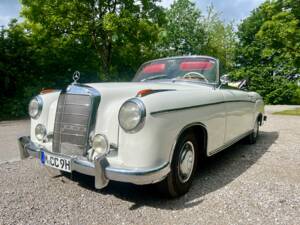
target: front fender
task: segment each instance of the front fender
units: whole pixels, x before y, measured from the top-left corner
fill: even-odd
[[[42,111],[40,115],[37,119],[31,119],[31,127],[30,132],[31,140],[34,142],[39,143],[35,136],[35,127],[39,124],[44,124],[47,130],[47,133],[53,133],[55,117],[57,104],[57,101],[59,97],[60,93],[60,91],[55,91],[50,93],[44,94],[40,94],[40,98],[41,97],[43,102],[43,106]]]
[[[165,162],[170,162],[173,150],[180,132],[189,124],[203,124],[207,129],[208,136],[212,138],[208,140],[207,150],[215,149],[223,144],[225,117],[224,104],[210,104],[210,101],[213,102],[223,101],[223,96],[217,92],[213,92],[208,96],[204,98],[202,91],[192,92],[184,91],[180,92],[174,91],[169,92],[157,93],[140,99],[143,101],[146,107],[146,117],[144,127],[136,133],[128,133],[120,128],[119,135],[119,149],[118,156],[121,161],[128,166],[144,167],[159,165]],[[188,107],[195,105],[195,107]],[[169,111],[165,109],[172,109]]]

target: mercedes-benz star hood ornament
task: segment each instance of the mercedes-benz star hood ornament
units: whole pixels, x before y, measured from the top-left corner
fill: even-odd
[[[75,71],[73,75],[73,80],[74,82],[72,83],[77,83],[77,82],[80,78],[80,72],[79,71]]]

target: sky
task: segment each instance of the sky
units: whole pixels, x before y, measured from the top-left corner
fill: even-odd
[[[194,0],[197,6],[204,12],[209,5],[213,4],[217,11],[221,13],[221,17],[224,21],[229,22],[233,21],[237,23],[248,16],[252,10],[260,5],[264,0]],[[18,17],[19,12],[21,8],[21,6],[18,0],[0,0],[0,26],[6,26],[10,20],[10,19]],[[173,3],[173,0],[162,0],[161,5],[168,7]]]
[[[217,11],[221,14],[221,18],[226,22],[230,22],[233,21],[236,23],[238,23],[243,19],[250,15],[250,12],[266,0],[192,0],[201,9],[204,14],[207,8],[207,7],[213,4],[213,5]],[[161,5],[168,7],[175,1],[172,0],[162,0]]]
[[[6,26],[10,20],[10,19],[18,17],[20,15],[18,15],[21,8],[21,6],[18,0],[0,0],[0,26]]]

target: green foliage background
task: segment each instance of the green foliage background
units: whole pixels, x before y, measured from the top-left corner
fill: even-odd
[[[292,77],[297,74],[300,74],[300,7],[299,0],[274,0],[270,1],[266,1],[251,13],[252,14],[239,25],[237,35],[238,37],[235,50],[235,61],[236,67],[232,73],[235,78],[248,77],[250,84],[250,89],[259,93],[263,96],[266,103],[273,104],[300,104],[300,90],[295,81]]]
[[[252,12],[250,16],[240,23],[237,32],[233,23],[224,23],[214,9],[210,6],[204,14],[189,0],[176,0],[168,10],[158,5],[158,0],[144,0],[140,1],[128,0],[54,0],[21,0],[23,21],[12,20],[8,27],[0,29],[0,104],[0,120],[17,118],[26,116],[28,101],[44,88],[62,88],[71,82],[72,73],[78,69],[82,75],[81,82],[128,81],[133,77],[139,65],[148,60],[159,57],[194,54],[207,55],[219,58],[222,66],[221,74],[230,73],[234,79],[248,78],[250,83],[249,89],[260,93],[268,104],[300,104],[300,90],[292,76],[300,73],[300,5],[298,0],[277,0],[267,1]]]

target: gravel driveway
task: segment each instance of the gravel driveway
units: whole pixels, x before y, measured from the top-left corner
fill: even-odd
[[[19,154],[17,142],[17,137],[24,136],[29,136],[30,125],[29,120],[19,120],[17,121],[8,121],[0,122],[0,164],[4,162],[10,161],[15,161],[20,159]]]
[[[65,177],[41,167],[39,161],[32,159],[0,164],[0,224],[143,224],[273,224],[300,224],[300,117],[269,115],[267,123],[262,127],[260,138],[256,144],[250,146],[239,143],[208,160],[206,166],[198,172],[194,183],[189,193],[179,199],[169,200],[163,198],[157,194],[153,186],[141,186],[112,182],[104,190],[96,191],[93,187],[93,180],[89,177],[78,174],[71,178]],[[0,123],[0,140],[4,140],[9,132],[3,132],[4,128]],[[19,132],[27,129],[24,120],[20,126]],[[0,146],[0,159],[3,155],[5,145]],[[15,145],[14,141],[10,146]]]

